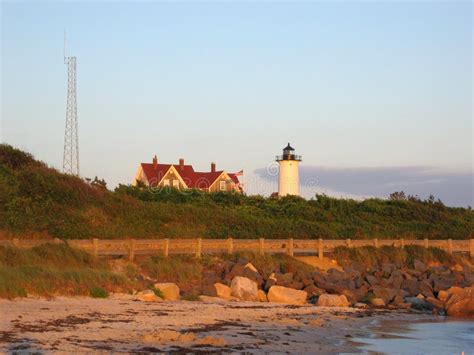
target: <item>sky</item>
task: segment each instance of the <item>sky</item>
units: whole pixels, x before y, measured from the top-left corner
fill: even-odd
[[[63,35],[67,29],[67,55],[77,57],[77,81],[81,177],[103,177],[111,189],[119,183],[131,183],[140,162],[150,162],[155,153],[161,162],[172,163],[182,158],[198,170],[209,170],[211,160],[220,168],[232,172],[244,169],[246,189],[249,194],[269,194],[277,189],[274,175],[268,172],[274,167],[274,158],[289,141],[303,157],[301,168],[302,193],[306,198],[320,192],[339,197],[387,197],[391,191],[402,190],[425,198],[431,193],[453,207],[474,204],[473,180],[472,63],[473,4],[469,2],[395,1],[273,2],[269,1],[195,2],[51,2],[1,1],[1,107],[0,140],[28,151],[51,166],[62,169],[67,74],[63,59]]]

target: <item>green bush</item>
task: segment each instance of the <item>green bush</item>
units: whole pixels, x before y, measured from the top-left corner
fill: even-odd
[[[36,160],[30,155],[3,143],[0,147],[0,230],[20,236],[29,236],[35,232],[65,239],[89,238],[93,236],[100,238],[175,238],[192,237],[215,238],[289,238],[313,239],[320,238],[393,238],[468,239],[474,228],[474,213],[471,209],[447,207],[432,198],[423,201],[400,193],[393,194],[389,200],[372,198],[362,201],[332,198],[324,195],[318,195],[309,200],[293,196],[277,199],[228,193],[205,193],[195,190],[181,192],[174,189],[151,190],[144,187],[120,185],[112,192],[96,184],[89,184],[76,177],[63,174]]]
[[[103,288],[99,287],[93,287],[90,292],[90,296],[94,298],[107,298],[109,295],[108,291]]]

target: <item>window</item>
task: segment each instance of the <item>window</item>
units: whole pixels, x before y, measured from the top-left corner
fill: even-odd
[[[222,191],[226,191],[226,181],[220,181],[220,190]]]
[[[179,189],[179,180],[173,180],[173,187]]]
[[[170,186],[170,182],[169,179],[164,179],[163,182],[163,186]]]

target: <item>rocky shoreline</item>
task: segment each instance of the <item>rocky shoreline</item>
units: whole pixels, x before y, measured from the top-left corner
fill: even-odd
[[[474,318],[474,279],[470,262],[465,260],[450,266],[433,263],[428,265],[415,258],[412,269],[401,264],[389,263],[368,267],[356,262],[351,262],[343,267],[335,265],[324,270],[318,269],[298,268],[292,272],[283,273],[278,269],[263,266],[257,269],[248,259],[242,258],[236,262],[226,261],[216,262],[205,270],[202,283],[197,289],[201,300],[224,300],[280,303],[301,305],[306,304],[328,307],[343,307],[391,309],[409,309],[436,314],[469,318]],[[150,301],[177,300],[182,292],[177,285],[169,283],[158,283],[153,286],[161,292],[157,295],[149,290],[140,292],[136,295],[138,299]]]

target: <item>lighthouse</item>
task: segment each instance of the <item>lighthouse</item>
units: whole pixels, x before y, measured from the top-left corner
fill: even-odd
[[[278,196],[294,195],[299,196],[299,164],[303,158],[301,156],[295,154],[295,150],[289,143],[283,150],[283,154],[276,157],[276,160],[279,164],[279,181]]]

